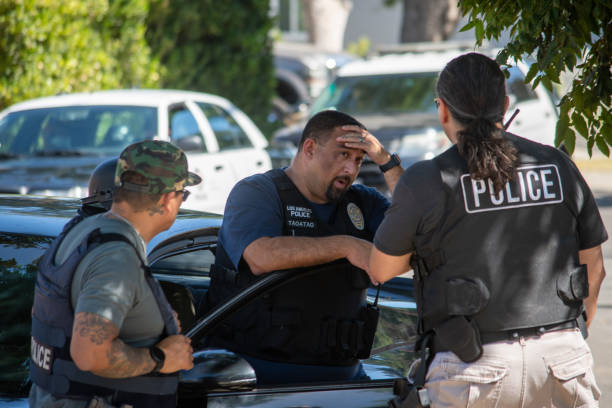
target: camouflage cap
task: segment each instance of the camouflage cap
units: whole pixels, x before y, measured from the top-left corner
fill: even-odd
[[[185,153],[178,147],[168,142],[151,140],[147,140],[127,146],[122,152],[117,162],[114,185],[133,191],[138,191],[153,194],[158,194],[181,190],[187,186],[198,185],[201,181],[201,177],[194,173],[188,171],[187,159]],[[147,186],[125,182],[121,183],[121,175],[127,171],[136,172],[148,180]]]

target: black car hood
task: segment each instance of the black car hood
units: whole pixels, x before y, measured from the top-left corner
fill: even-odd
[[[89,178],[94,168],[100,163],[110,157],[100,156],[54,157],[29,157],[5,160],[0,161],[0,193],[59,195],[76,186],[83,188],[81,196],[87,195],[87,186]]]

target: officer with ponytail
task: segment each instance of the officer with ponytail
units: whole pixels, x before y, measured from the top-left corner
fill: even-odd
[[[413,268],[418,309],[419,361],[411,372],[414,387],[404,387],[404,400],[437,407],[498,406],[598,406],[599,393],[593,373],[591,352],[584,338],[595,314],[598,294],[605,274],[600,246],[608,237],[592,193],[571,159],[559,150],[530,141],[505,131],[503,121],[508,104],[505,88],[505,76],[495,61],[479,53],[468,53],[449,62],[438,78],[436,103],[442,128],[454,145],[434,159],[417,163],[403,174],[395,189],[392,203],[376,233],[370,263],[370,274],[382,283]]]

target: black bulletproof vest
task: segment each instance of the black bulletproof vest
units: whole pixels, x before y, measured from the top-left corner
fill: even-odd
[[[304,279],[297,279],[251,303],[222,324],[211,343],[258,358],[300,364],[346,365],[354,364],[358,358],[369,355],[372,333],[366,333],[366,289],[370,283],[366,272],[347,263],[330,273],[311,275]],[[367,229],[361,208],[360,195],[351,188],[337,206],[328,223],[319,220],[308,202],[282,170],[276,169],[266,173],[274,182],[283,206],[284,216],[283,235],[318,237],[341,234],[347,234],[371,241],[374,234]],[[218,246],[215,264],[211,271],[211,285],[208,294],[209,307],[213,307],[257,280],[243,260],[236,272],[223,247]]]
[[[106,242],[120,240],[133,246],[128,238],[120,234],[101,234],[99,229],[94,230],[82,241],[74,252],[60,265],[54,265],[55,254],[63,239],[70,230],[83,219],[83,212],[70,221],[45,253],[40,262],[36,280],[32,322],[30,373],[33,382],[56,397],[88,400],[94,396],[105,396],[114,395],[113,400],[118,403],[129,403],[135,407],[160,406],[175,406],[174,398],[163,398],[175,394],[178,383],[178,375],[150,375],[121,379],[106,378],[82,371],[75,365],[70,356],[70,343],[74,318],[74,312],[71,302],[71,286],[74,273],[84,256],[92,249]],[[167,334],[177,334],[178,329],[170,307],[157,280],[153,277],[145,262],[141,259],[142,267],[164,319]]]
[[[437,328],[452,316],[465,316],[475,322],[481,333],[542,326],[564,322],[578,317],[582,309],[582,300],[589,294],[586,267],[578,262],[578,242],[576,236],[576,212],[568,198],[572,195],[571,187],[574,180],[565,163],[552,149],[543,153],[533,149],[534,144],[527,143],[513,135],[508,135],[518,148],[521,162],[514,180],[510,182],[496,195],[490,183],[471,179],[464,162],[455,146],[431,161],[433,172],[439,171],[440,179],[430,181],[440,183],[445,192],[446,205],[437,230],[417,239],[414,265],[422,274],[421,333]]]

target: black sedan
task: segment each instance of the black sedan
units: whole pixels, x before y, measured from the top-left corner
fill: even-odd
[[[416,314],[411,279],[407,277],[396,278],[384,285],[377,303],[381,313],[371,357],[362,363],[368,379],[348,382],[322,382],[258,386],[254,371],[244,359],[228,350],[205,348],[206,337],[215,330],[215,325],[250,301],[282,285],[291,279],[306,278],[312,274],[328,272],[335,264],[304,270],[298,274],[280,271],[269,274],[215,310],[200,313],[205,293],[209,286],[209,270],[215,255],[217,232],[222,220],[220,216],[192,211],[182,211],[172,228],[156,237],[149,243],[148,258],[154,273],[161,282],[170,302],[178,313],[185,332],[192,337],[195,353],[195,368],[183,373],[179,388],[179,406],[219,407],[224,406],[275,407],[318,406],[384,407],[393,396],[393,382],[405,375],[413,359]],[[28,366],[30,338],[30,317],[37,264],[43,253],[67,221],[76,213],[79,200],[44,197],[0,195],[0,302],[2,309],[0,320],[0,407],[27,406],[27,394],[29,389]],[[368,301],[374,301],[376,290],[369,288]],[[318,300],[313,293],[313,302]]]

